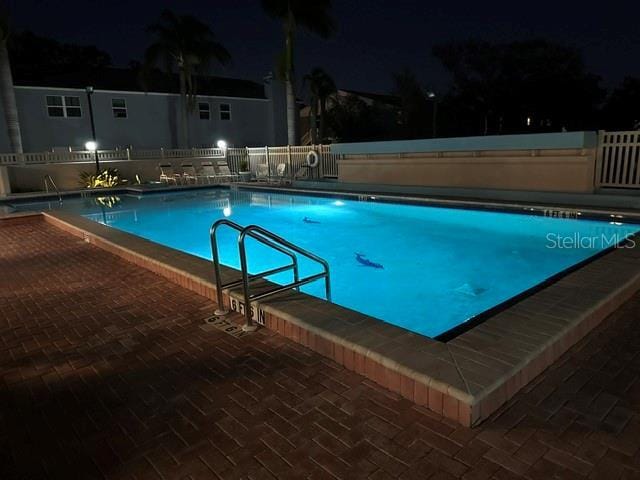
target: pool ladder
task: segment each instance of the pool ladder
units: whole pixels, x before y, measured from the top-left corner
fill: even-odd
[[[63,201],[62,196],[56,184],[51,176],[52,175],[46,174],[43,178],[45,191],[48,193],[50,192],[50,187],[57,193],[59,204],[62,205]]]
[[[242,285],[243,292],[245,323],[242,330],[252,331],[257,328],[253,322],[251,303],[288,290],[294,289],[299,291],[299,287],[324,278],[326,299],[331,302],[331,295],[329,265],[325,260],[310,252],[292,243],[268,230],[256,225],[251,225],[243,227],[236,223],[226,219],[222,219],[215,222],[210,229],[210,235],[216,286],[218,308],[214,314],[224,316],[229,312],[224,308],[223,297],[223,289]],[[226,226],[238,232],[238,242],[242,279],[223,283],[220,272],[220,262],[217,243],[217,231],[222,226]],[[289,257],[291,263],[254,274],[249,274],[246,249],[246,238],[251,238]],[[257,294],[251,293],[251,282],[260,279],[287,271],[293,271],[293,282],[275,287]],[[322,272],[302,278],[299,277],[298,254],[322,265]]]

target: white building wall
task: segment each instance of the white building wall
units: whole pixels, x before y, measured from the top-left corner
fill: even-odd
[[[179,114],[179,95],[135,92],[123,92],[96,90],[92,97],[97,140],[101,149],[131,146],[135,148],[178,148]],[[274,105],[274,102],[283,102],[284,98],[277,94],[267,99],[210,96],[198,96],[195,109],[189,113],[189,138],[191,146],[212,146],[218,139],[223,139],[233,146],[258,146],[282,144],[287,141],[280,131],[286,132],[286,121],[280,126],[275,126],[273,122],[281,122],[282,116],[278,114],[285,106]],[[91,138],[90,120],[86,92],[82,89],[66,89],[42,87],[26,87],[16,86],[15,90],[24,148],[25,153],[68,147],[79,149]],[[80,118],[49,117],[47,110],[46,95],[79,96],[82,113]],[[127,118],[114,118],[111,101],[116,98],[126,100]],[[0,115],[0,152],[8,152],[9,148],[4,115]],[[201,120],[199,114],[197,102],[207,102],[210,106],[210,120]],[[231,109],[231,120],[220,120],[220,104],[229,104]],[[271,95],[271,87],[267,93]]]

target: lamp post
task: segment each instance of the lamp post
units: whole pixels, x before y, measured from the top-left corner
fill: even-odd
[[[437,133],[437,97],[435,92],[433,91],[428,91],[427,93],[427,97],[432,100],[433,104],[432,128],[432,138],[435,138]]]
[[[92,137],[92,141],[85,144],[86,150],[93,150],[94,154],[96,169],[96,174],[99,175],[100,173],[100,168],[96,137],[95,125],[93,113],[92,100],[92,95],[95,89],[91,86],[87,86],[86,89],[89,111]]]

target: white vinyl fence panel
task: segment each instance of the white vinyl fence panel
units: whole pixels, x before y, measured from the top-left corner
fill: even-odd
[[[600,131],[599,136],[599,142],[596,169],[596,186],[601,187],[634,188],[640,188],[640,131],[630,131],[610,132]]]
[[[154,149],[150,150],[138,149],[101,150],[97,152],[100,161],[145,160],[157,159],[169,163],[176,161],[198,158],[209,158],[227,162],[231,171],[238,172],[244,169],[243,161],[247,164],[249,171],[255,173],[260,165],[267,165],[269,174],[274,175],[279,164],[286,164],[286,175],[292,178],[304,170],[306,163],[306,158],[310,151],[315,150],[320,157],[319,166],[313,170],[311,177],[318,178],[338,178],[338,160],[340,156],[330,152],[330,147],[324,144],[316,146],[291,146],[246,148],[228,148],[225,152],[218,148],[168,149]],[[0,154],[0,166],[63,163],[90,163],[95,161],[95,152],[87,151],[58,151],[16,154]]]

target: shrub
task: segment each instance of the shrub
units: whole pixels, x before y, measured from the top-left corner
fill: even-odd
[[[82,172],[80,175],[80,181],[83,186],[87,188],[99,188],[114,187],[126,182],[121,178],[117,169],[113,168],[108,168],[98,174],[94,174],[87,172]]]

